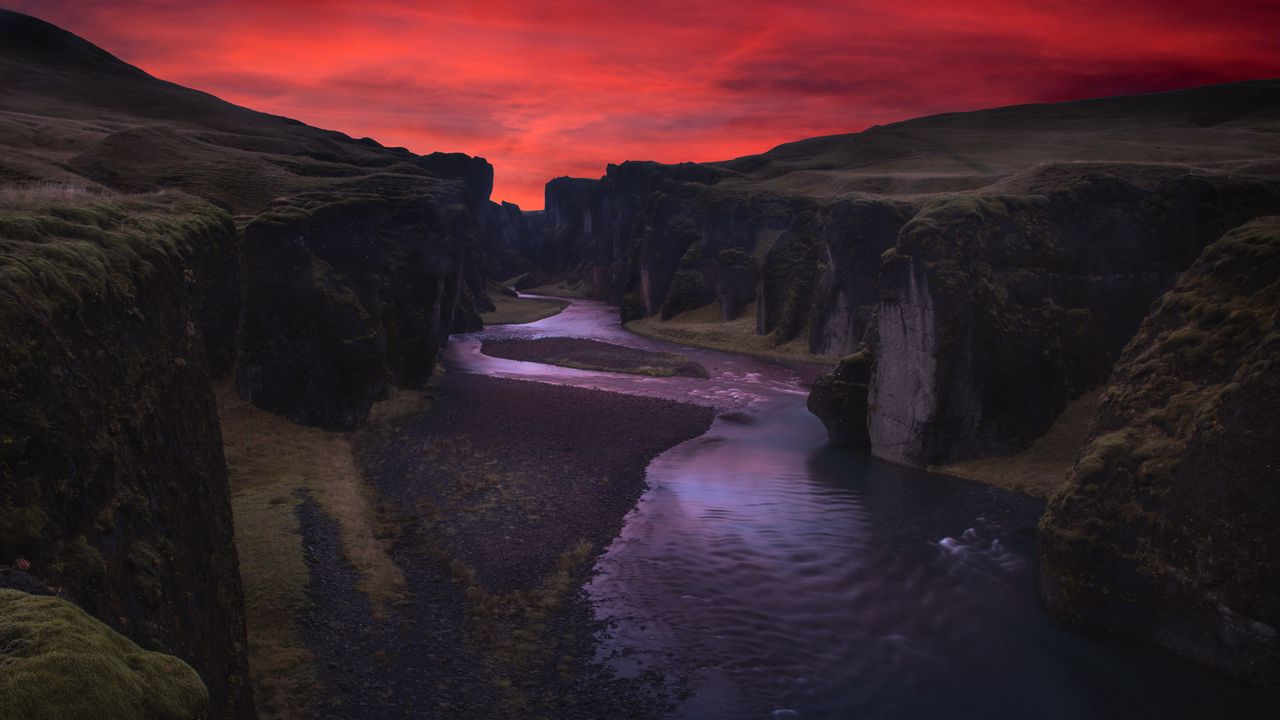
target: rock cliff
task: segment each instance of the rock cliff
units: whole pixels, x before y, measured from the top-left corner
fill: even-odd
[[[145,199],[90,195],[74,198],[10,195],[0,200],[0,385],[5,398],[0,420],[0,565],[27,560],[34,575],[61,589],[87,611],[145,648],[175,654],[194,666],[210,690],[212,718],[249,718],[254,714],[246,674],[244,621],[222,445],[210,384],[206,329],[207,289],[223,286],[236,241],[230,216],[204,202],[177,193]]]
[[[814,382],[807,403],[809,411],[822,420],[828,431],[829,440],[834,444],[858,448],[869,448],[870,440],[867,430],[867,414],[871,363],[870,351],[864,350],[842,359],[834,370],[820,377]]]
[[[1047,429],[1067,402],[1103,382],[1152,301],[1166,290],[1204,247],[1232,226],[1280,207],[1280,183],[1273,179],[1150,172],[1120,173],[1113,169],[1076,165],[1040,167],[1018,182],[1036,186],[1036,194],[966,196],[926,202],[884,256],[879,274],[875,371],[870,393],[869,429],[873,450],[879,457],[906,464],[921,465],[1007,453],[1023,448]]]
[[[462,308],[465,260],[476,235],[475,220],[465,204],[465,193],[397,194],[384,183],[375,194],[356,189],[296,196],[256,216],[245,229],[241,259],[243,294],[236,385],[242,398],[301,423],[332,429],[351,429],[363,422],[374,400],[385,396],[391,386],[420,389],[434,370],[435,361],[460,313],[473,310]]]
[[[1118,361],[1090,437],[1066,485],[1052,500],[1041,523],[1042,593],[1051,610],[1069,620],[1123,634],[1140,636],[1236,676],[1264,684],[1280,685],[1280,597],[1275,590],[1280,571],[1280,474],[1280,446],[1274,441],[1280,414],[1280,217],[1267,217],[1231,231],[1210,246],[1152,309]]]

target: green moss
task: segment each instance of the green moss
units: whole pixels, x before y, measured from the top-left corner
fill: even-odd
[[[29,551],[32,546],[38,542],[47,522],[47,517],[41,508],[33,506],[23,507],[0,507],[0,563],[10,564],[18,554]]]
[[[144,650],[64,600],[0,589],[0,716],[9,720],[83,720],[90,717],[105,720],[183,720],[198,718],[208,702],[208,692],[195,671],[176,657]]]
[[[218,235],[230,235],[233,230],[230,217],[210,204],[176,193],[141,196],[84,195],[75,206],[47,203],[6,204],[0,195],[0,293],[20,298],[51,316],[111,297],[130,297],[138,284],[147,282],[159,267],[192,255],[198,244]]]
[[[751,263],[751,256],[746,252],[740,249],[734,248],[729,248],[719,252],[718,259],[720,264],[727,267],[745,268]]]
[[[1106,469],[1131,457],[1133,452],[1132,439],[1128,432],[1118,431],[1097,437],[1088,445],[1078,461],[1075,469],[1076,475],[1082,479],[1087,479],[1098,475]]]
[[[61,543],[54,550],[53,570],[80,592],[97,589],[107,577],[106,563],[100,551],[88,544],[82,535],[73,540]]]

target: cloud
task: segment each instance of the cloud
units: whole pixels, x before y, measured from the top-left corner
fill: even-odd
[[[64,26],[153,74],[259,109],[421,152],[450,150],[485,156],[496,168],[495,197],[539,208],[546,179],[565,174],[599,176],[607,163],[635,159],[707,161],[746,155],[804,137],[850,131],[925,114],[1019,103],[1171,89],[1196,84],[1280,75],[1272,31],[1280,25],[1280,4],[1254,0],[1082,0],[981,0],[969,3],[939,0],[813,0],[788,6],[761,0],[625,0],[590,4],[574,0],[516,1],[304,0],[18,0],[15,7]]]

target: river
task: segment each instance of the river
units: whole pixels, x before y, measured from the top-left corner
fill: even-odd
[[[560,314],[528,325],[498,326],[453,339],[445,354],[446,369],[676,399],[713,406],[721,413],[708,433],[665,452],[647,468],[648,490],[626,521],[623,531],[600,558],[586,591],[610,631],[600,638],[600,657],[622,675],[677,678],[683,697],[674,718],[784,718],[1197,718],[1280,717],[1277,694],[1239,685],[1146,645],[1089,636],[1058,623],[1044,612],[1035,595],[1035,527],[1043,502],[984,485],[878,462],[865,454],[828,447],[822,424],[805,410],[806,392],[791,371],[753,358],[671,345],[633,335],[619,325],[616,311],[599,302],[576,300]],[[710,378],[660,378],[586,371],[488,357],[478,352],[483,338],[584,337],[638,348],[679,352],[705,365]]]

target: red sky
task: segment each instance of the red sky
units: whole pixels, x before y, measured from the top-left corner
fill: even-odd
[[[59,24],[157,76],[210,92],[233,102],[423,153],[441,149],[485,156],[496,168],[495,198],[540,209],[544,182],[558,175],[599,177],[608,163],[645,158],[667,162],[719,160],[763,151],[782,142],[944,111],[1175,88],[1214,82],[1280,76],[1280,3],[1273,0],[980,0],[969,3],[897,0],[773,3],[751,0],[541,1],[455,2],[287,0],[18,0],[9,6]]]

